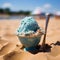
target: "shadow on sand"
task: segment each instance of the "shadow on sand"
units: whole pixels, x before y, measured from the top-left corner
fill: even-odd
[[[37,54],[39,52],[51,52],[51,50],[52,46],[50,45],[57,45],[60,46],[60,41],[55,42],[57,43],[53,43],[49,45],[47,44],[46,43],[44,47],[46,48],[42,49],[41,46],[42,45],[39,45],[33,48],[36,48],[33,50],[29,50],[29,52],[33,54]]]
[[[60,46],[60,41],[55,42],[57,43],[52,43],[49,45],[56,45]]]
[[[39,45],[32,48],[34,49],[31,50],[29,50],[27,51],[33,54],[36,54],[40,52],[50,52],[52,47],[50,45],[46,44],[45,45],[43,50],[41,47],[41,45]]]

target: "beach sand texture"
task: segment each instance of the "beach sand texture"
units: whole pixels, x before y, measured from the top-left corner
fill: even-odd
[[[19,24],[20,24],[20,20],[16,19],[17,20],[8,20],[4,19],[6,20],[0,20],[0,60],[60,60],[60,46],[56,44],[57,45],[51,45],[52,47],[50,52],[39,52],[35,54],[29,53],[31,52],[26,52],[21,49],[22,45],[19,40],[15,33],[17,28],[18,28]],[[51,18],[49,24],[48,28],[47,33],[46,43],[50,45],[50,44],[55,43],[58,41],[60,41],[60,19],[57,19],[57,20],[53,18]],[[37,21],[40,27],[41,26],[44,30],[45,24],[45,20],[37,20]],[[41,44],[43,37],[43,35],[41,41],[39,44]]]

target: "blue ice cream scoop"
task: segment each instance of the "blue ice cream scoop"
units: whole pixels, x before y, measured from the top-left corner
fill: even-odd
[[[24,32],[25,34],[29,33],[29,32],[31,33],[31,32],[36,32],[38,28],[39,29],[38,23],[36,22],[35,19],[32,18],[32,17],[26,17],[25,18],[21,20],[21,24],[17,31],[19,35],[20,34]],[[32,31],[30,32],[30,31]]]
[[[25,17],[25,18],[21,20],[21,24],[18,28],[17,31],[17,35],[20,41],[26,48],[30,48],[35,46],[39,44],[38,43],[40,42],[41,37],[43,34],[42,30],[38,25],[38,24],[35,19],[34,19],[31,17]],[[38,28],[40,31],[41,32],[37,32]]]

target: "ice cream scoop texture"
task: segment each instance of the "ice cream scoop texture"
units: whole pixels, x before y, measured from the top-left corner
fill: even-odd
[[[36,20],[31,17],[25,17],[25,18],[21,20],[21,24],[17,30],[18,34],[22,34],[23,33],[28,34],[36,32],[40,27],[39,27],[37,22],[35,21]]]

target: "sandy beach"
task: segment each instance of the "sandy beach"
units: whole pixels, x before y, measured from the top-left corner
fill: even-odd
[[[56,44],[55,45],[51,45],[52,47],[50,52],[39,52],[35,54],[29,53],[31,52],[26,52],[21,49],[22,45],[15,33],[17,28],[18,28],[19,24],[20,24],[20,20],[19,19],[15,19],[14,21],[14,19],[10,20],[8,19],[0,20],[0,60],[60,60],[60,43],[58,42],[57,44],[57,41],[60,41],[60,19],[55,20],[57,19],[53,18],[51,18],[49,23],[47,32],[46,43],[50,45],[50,44],[54,43],[52,44]],[[44,30],[45,24],[45,20],[40,19],[42,20],[37,20],[38,23],[40,27],[42,27]],[[39,44],[41,44],[43,37],[43,35],[41,41]]]

